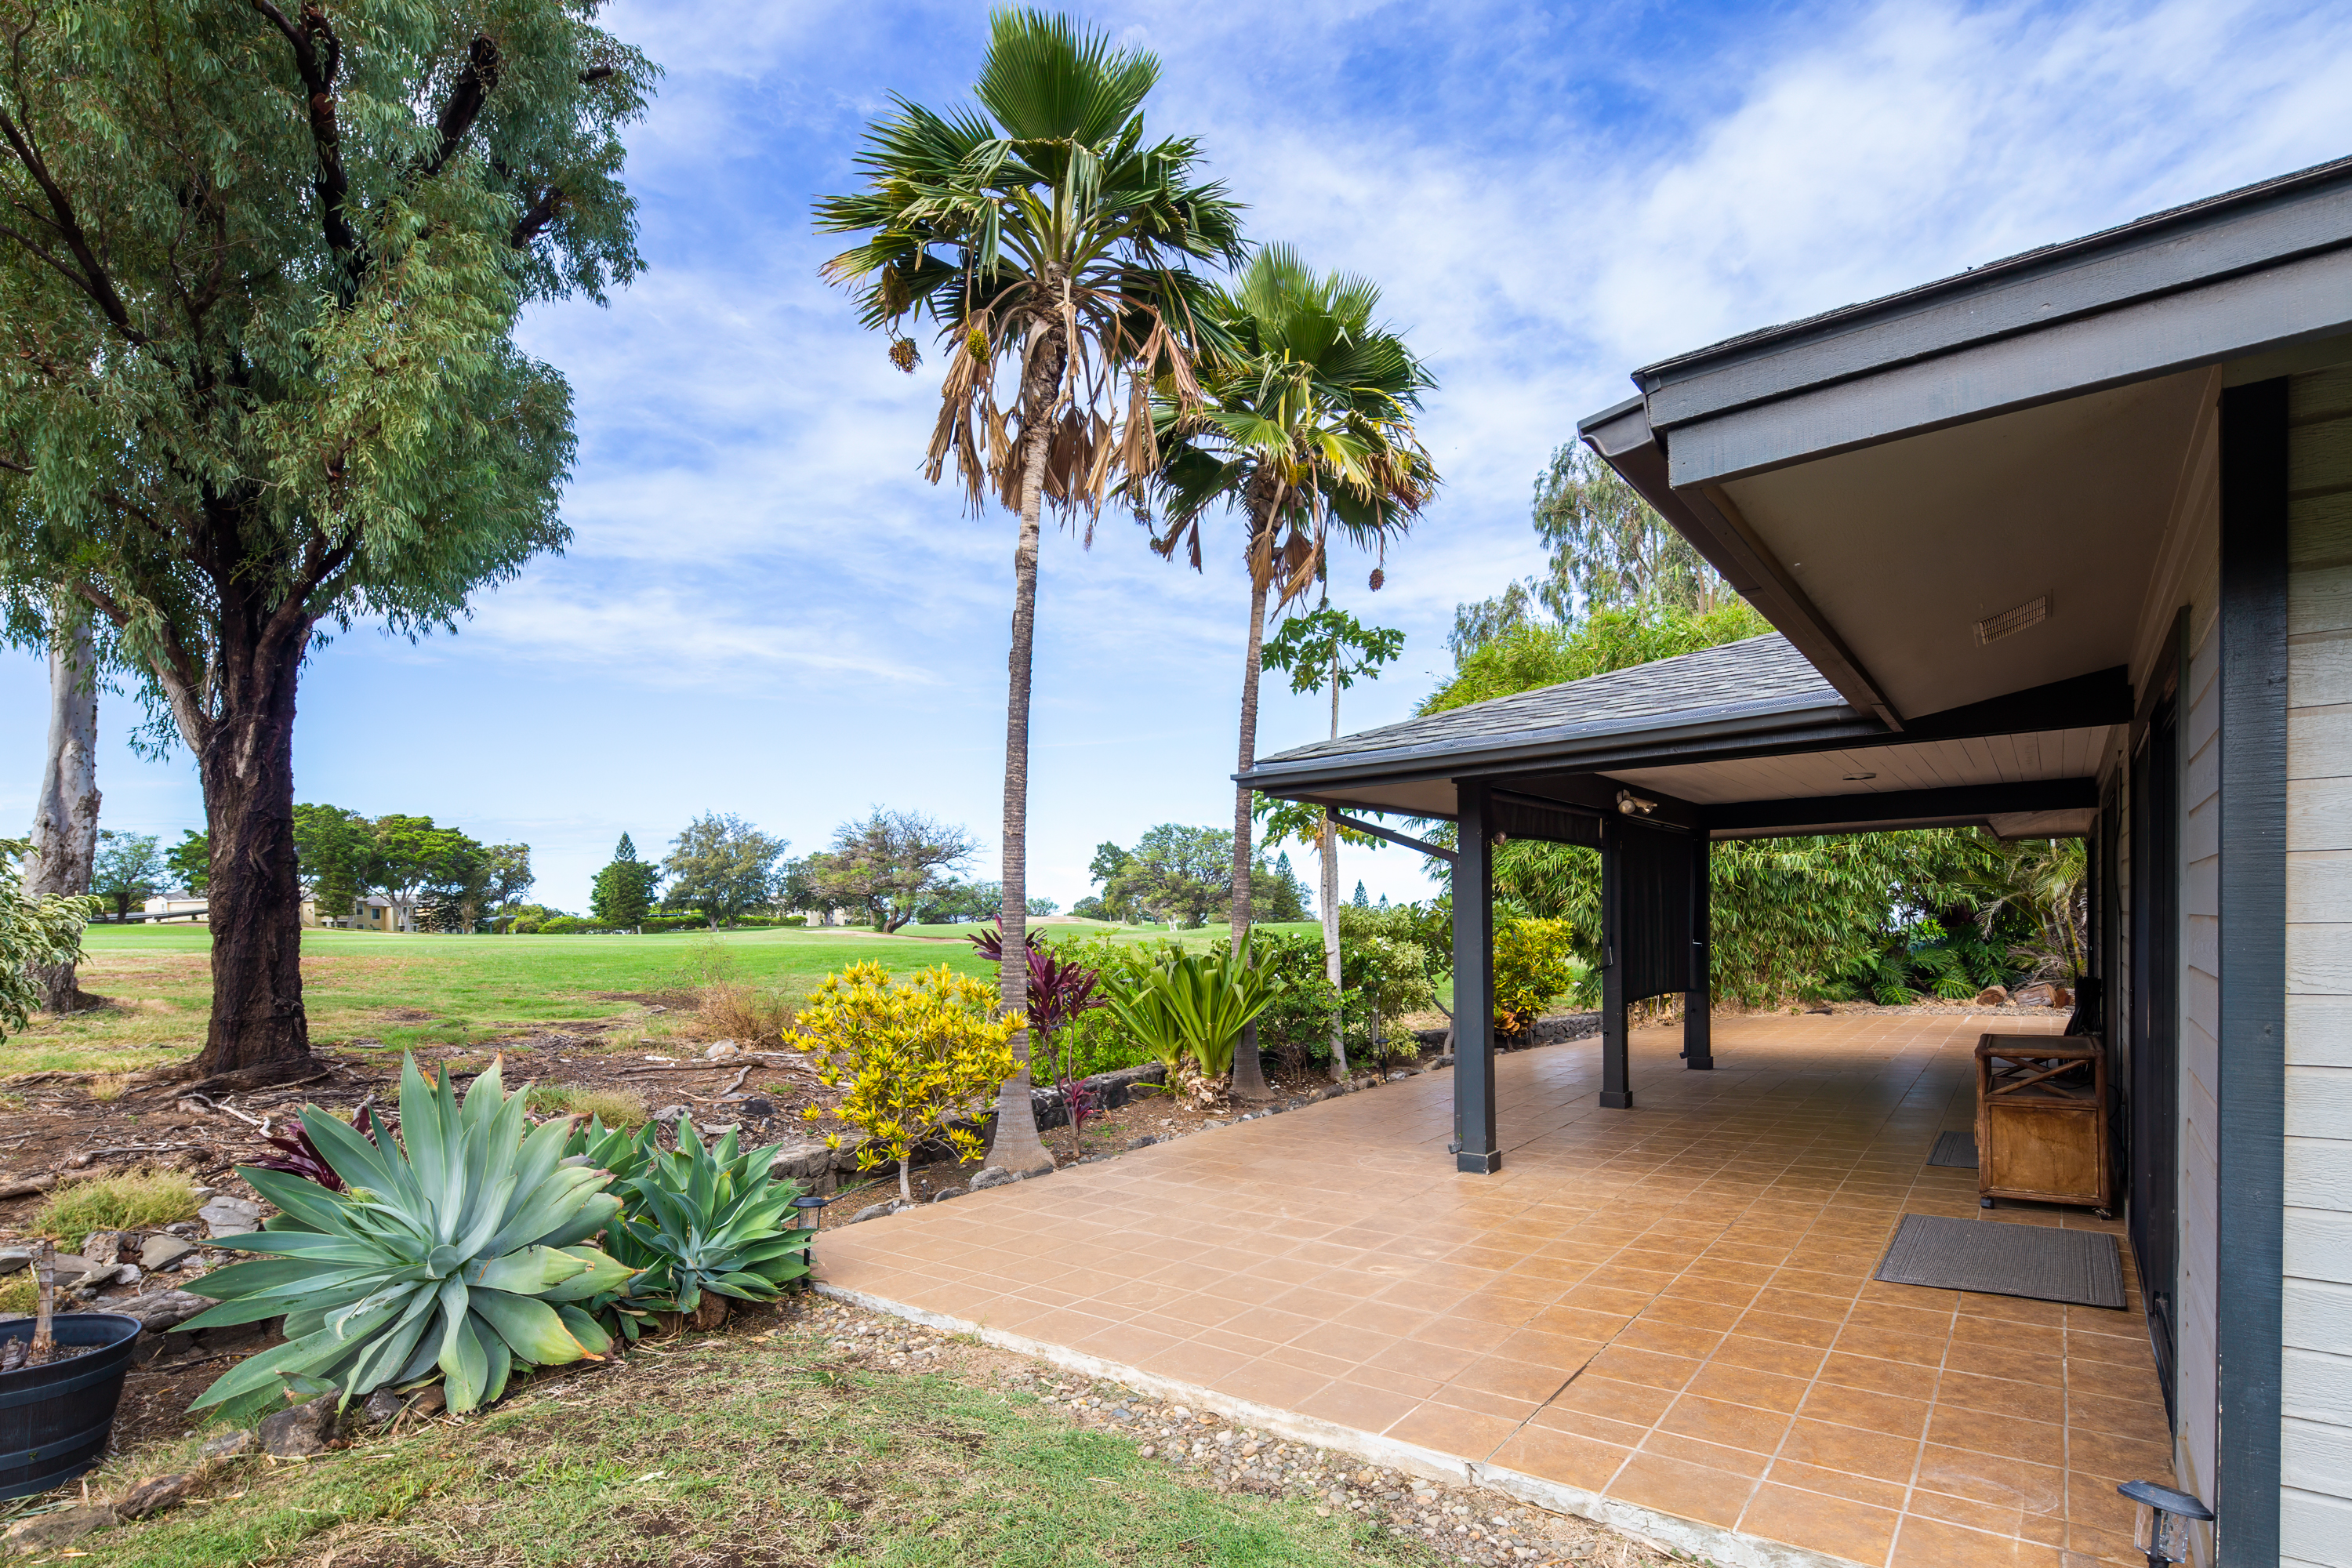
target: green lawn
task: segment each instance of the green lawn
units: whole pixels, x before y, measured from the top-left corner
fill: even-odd
[[[899,973],[945,963],[961,973],[993,975],[964,942],[838,931],[765,930],[636,936],[465,937],[317,931],[303,933],[304,994],[314,1041],[325,1043],[366,1037],[394,1048],[425,1044],[469,1044],[560,1021],[604,1018],[638,1010],[643,998],[720,978],[802,997],[826,974],[865,959]],[[81,985],[114,1004],[102,1010],[45,1022],[0,1044],[0,1074],[47,1069],[119,1071],[142,1069],[200,1047],[209,1004],[209,932],[202,927],[100,927],[88,932]],[[670,1019],[665,1015],[631,1032],[659,1036]]]
[[[1127,1437],[1078,1429],[989,1375],[993,1353],[951,1347],[941,1373],[901,1373],[875,1369],[788,1321],[782,1332],[755,1338],[756,1319],[728,1336],[642,1348],[622,1363],[531,1382],[493,1411],[290,1465],[253,1458],[207,1479],[194,1503],[151,1521],[84,1537],[75,1546],[95,1568],[220,1568],[320,1563],[418,1565],[448,1562],[611,1568],[698,1563],[817,1568],[1104,1568],[1166,1564],[1258,1568],[1434,1564],[1435,1553],[1302,1499],[1224,1494],[1139,1452]],[[186,1468],[194,1440],[111,1460],[90,1489],[108,1497],[141,1477]]]

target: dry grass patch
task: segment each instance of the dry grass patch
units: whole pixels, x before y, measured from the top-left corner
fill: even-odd
[[[650,1110],[645,1099],[635,1091],[617,1089],[596,1089],[567,1084],[533,1084],[527,1092],[529,1108],[541,1115],[573,1115],[600,1118],[606,1127],[638,1127],[649,1120]]]
[[[191,1180],[184,1175],[172,1172],[142,1171],[94,1178],[56,1190],[33,1219],[33,1232],[76,1245],[91,1231],[113,1229],[152,1229],[194,1217],[199,1205]]]
[[[38,1286],[29,1268],[0,1280],[0,1318],[33,1316],[37,1310]]]
[[[110,1102],[120,1100],[130,1085],[131,1074],[98,1074],[88,1081],[86,1087],[89,1096],[93,1101]]]
[[[728,1038],[746,1046],[778,1045],[793,1025],[797,1010],[782,994],[740,984],[721,982],[707,985],[700,989],[696,1006],[698,1032],[714,1038]]]

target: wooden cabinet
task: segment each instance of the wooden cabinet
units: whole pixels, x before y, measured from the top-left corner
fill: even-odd
[[[1983,1035],[1975,1053],[1978,1080],[1977,1127],[1980,1205],[1990,1208],[2000,1197],[2084,1205],[2107,1213],[2111,1204],[2112,1181],[2105,1051],[2096,1037],[2063,1037]]]

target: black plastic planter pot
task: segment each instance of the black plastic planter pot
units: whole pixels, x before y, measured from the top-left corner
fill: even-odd
[[[128,1366],[142,1324],[135,1319],[116,1313],[62,1314],[54,1319],[54,1337],[60,1346],[98,1347],[68,1361],[0,1373],[0,1500],[35,1494],[63,1485],[96,1465],[103,1457]],[[0,1340],[32,1338],[35,1323],[30,1317],[0,1322]]]

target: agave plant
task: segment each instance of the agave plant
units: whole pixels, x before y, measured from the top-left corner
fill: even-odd
[[[287,1342],[249,1359],[214,1383],[195,1404],[199,1408],[270,1391],[280,1378],[332,1385],[348,1401],[385,1384],[410,1384],[441,1375],[450,1410],[464,1413],[501,1394],[515,1363],[547,1365],[601,1356],[612,1341],[579,1302],[624,1285],[633,1271],[590,1242],[621,1210],[606,1172],[563,1161],[569,1123],[554,1121],[527,1133],[524,1097],[505,1095],[498,1064],[479,1077],[460,1105],[444,1069],[429,1087],[410,1058],[403,1062],[400,1141],[373,1114],[369,1137],[312,1108],[301,1122],[324,1161],[345,1184],[340,1193],[283,1172],[243,1166],[241,1175],[300,1226],[222,1240],[218,1246],[268,1256],[213,1271],[203,1289],[220,1303],[188,1324],[200,1329],[284,1316]]]
[[[707,1147],[687,1117],[679,1119],[676,1151],[645,1147],[642,1171],[623,1185],[627,1215],[612,1237],[625,1261],[644,1270],[626,1299],[635,1308],[696,1312],[707,1293],[740,1300],[772,1301],[787,1283],[808,1273],[804,1254],[814,1232],[798,1226],[793,1204],[799,1192],[796,1183],[774,1181],[770,1172],[779,1144],[740,1152],[732,1130]]]

